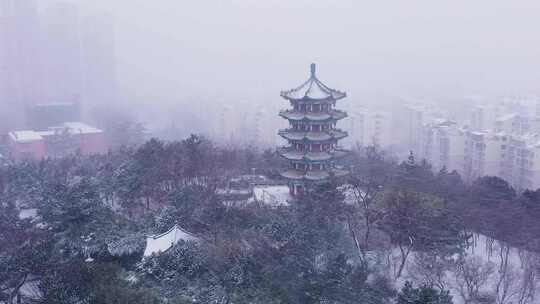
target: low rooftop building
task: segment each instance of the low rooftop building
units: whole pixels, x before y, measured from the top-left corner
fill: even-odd
[[[10,131],[8,138],[8,148],[10,156],[14,161],[29,160],[39,160],[48,157],[57,157],[69,154],[77,151],[87,155],[105,153],[108,148],[105,140],[104,131],[80,122],[67,122],[58,126],[49,128],[42,131],[26,130]]]

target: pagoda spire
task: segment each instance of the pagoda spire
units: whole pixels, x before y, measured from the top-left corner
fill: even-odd
[[[312,80],[314,78],[316,78],[316,64],[314,63],[312,63],[310,67],[311,69],[311,76]]]

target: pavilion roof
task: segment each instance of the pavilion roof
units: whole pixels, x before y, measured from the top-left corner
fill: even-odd
[[[311,63],[311,75],[309,79],[297,88],[286,91],[281,92],[281,96],[286,99],[293,100],[301,100],[305,99],[312,100],[338,100],[346,97],[346,93],[330,88],[321,82],[316,76],[316,65]]]

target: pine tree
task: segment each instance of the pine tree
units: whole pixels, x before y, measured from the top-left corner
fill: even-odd
[[[397,304],[453,304],[452,298],[449,294],[449,291],[442,290],[438,290],[432,287],[427,285],[423,285],[419,287],[414,288],[411,282],[406,282],[404,286],[398,295]]]

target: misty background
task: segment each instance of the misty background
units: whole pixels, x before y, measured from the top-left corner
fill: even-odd
[[[288,106],[278,92],[298,85],[308,77],[310,62],[317,62],[319,78],[330,86],[348,92],[349,98],[340,106],[347,110],[355,106],[393,107],[400,103],[418,100],[443,106],[460,106],[469,104],[468,96],[479,96],[488,101],[510,96],[524,98],[538,95],[540,79],[540,17],[540,1],[453,1],[437,2],[424,0],[404,1],[291,1],[207,0],[197,1],[87,0],[67,1],[45,0],[17,0],[20,26],[12,28],[8,44],[19,38],[20,50],[28,77],[23,83],[29,95],[21,102],[47,103],[79,98],[88,116],[97,107],[127,111],[145,123],[149,130],[180,138],[194,132],[226,137],[227,124],[254,124],[248,119],[258,113],[271,137],[282,123],[277,111]],[[12,1],[2,0],[4,15]],[[4,75],[10,75],[9,69],[4,69]]]

